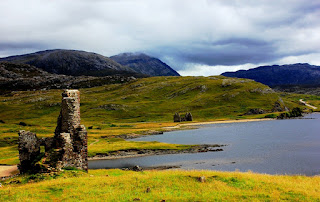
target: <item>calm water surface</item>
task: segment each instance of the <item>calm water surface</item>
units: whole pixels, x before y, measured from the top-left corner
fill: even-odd
[[[181,154],[150,156],[124,159],[110,160],[98,160],[89,162],[89,168],[93,169],[100,168],[115,168],[128,167],[138,165],[145,167],[167,165],[177,165],[184,169],[202,169],[232,171],[236,170],[245,171],[250,170],[254,172],[273,174],[293,174],[316,175],[320,174],[320,113],[315,113],[306,116],[302,119],[282,120],[240,123],[226,123],[206,125],[200,127],[200,129],[169,132],[163,134],[134,139],[134,141],[155,141],[182,144],[227,144],[222,152],[213,152],[190,154]]]

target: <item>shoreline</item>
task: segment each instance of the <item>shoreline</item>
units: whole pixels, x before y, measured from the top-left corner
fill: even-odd
[[[127,151],[116,151],[119,152],[124,152],[120,155],[103,155],[105,154],[97,155],[92,157],[88,157],[88,161],[103,160],[110,160],[128,158],[142,157],[146,156],[159,155],[175,154],[184,153],[188,153],[211,152],[215,152],[223,150],[221,149],[215,149],[208,151],[195,151],[200,148],[206,146],[211,146],[209,145],[198,145],[190,149],[194,151],[181,150],[144,150],[144,153],[138,153],[143,150],[129,151],[129,154],[122,154]],[[193,126],[197,126],[213,124],[226,123],[239,123],[246,122],[269,121],[277,119],[265,118],[260,119],[253,119],[231,120],[226,120],[206,121],[202,122],[180,123],[178,125],[169,127],[161,127],[166,130],[162,132],[152,132],[147,135],[160,135],[164,132],[169,132],[175,130],[195,129],[198,127],[191,127]],[[18,171],[17,165],[0,165],[0,178],[10,176],[16,174]],[[123,139],[132,139],[140,137],[145,135],[140,135],[136,134],[135,136],[127,136],[127,133]],[[213,147],[222,147],[227,145],[216,145]]]
[[[153,149],[133,149],[121,151],[116,151],[111,154],[99,154],[95,156],[91,157],[88,158],[89,161],[100,160],[110,160],[128,158],[140,157],[158,155],[178,154],[187,153],[194,153],[213,152],[217,152],[222,151],[224,150],[220,147],[223,147],[227,145],[220,145],[216,144],[212,145],[208,145],[204,144],[205,145],[196,145],[191,147],[191,148],[179,150],[161,149],[157,149],[151,150]]]
[[[159,149],[155,150],[145,150],[147,149],[136,150],[118,151],[114,152],[115,155],[111,154],[111,155],[104,154],[98,155],[92,157],[88,157],[88,161],[103,160],[111,160],[127,158],[143,157],[147,156],[158,155],[177,154],[184,153],[192,153],[209,152],[207,151],[195,151],[202,147],[202,149],[205,147],[222,147],[228,145],[198,145],[186,150],[163,150]],[[203,122],[181,123],[175,126],[167,127],[161,127],[166,131],[160,132],[150,130],[149,135],[160,135],[164,132],[169,132],[177,130],[182,130],[195,129],[198,127],[189,127],[192,126],[198,126],[211,124],[228,123],[238,123],[249,122],[266,121],[277,120],[270,118],[265,118],[261,119],[254,119],[232,120],[210,121]],[[126,134],[121,136],[121,138],[126,139],[133,139],[141,137],[146,135],[137,134],[131,135],[133,134]],[[212,152],[223,151],[223,149],[218,149],[216,150],[209,150]]]
[[[264,118],[258,119],[259,118],[255,119],[250,119],[232,120],[225,120],[209,121],[199,122],[183,123],[176,125],[178,126],[166,127],[162,127],[166,129],[174,128],[178,128],[182,126],[192,126],[213,124],[228,123],[237,123],[250,122],[267,121],[275,120],[277,119],[269,118]]]

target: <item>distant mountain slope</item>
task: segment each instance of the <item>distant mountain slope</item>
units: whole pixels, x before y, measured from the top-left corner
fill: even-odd
[[[121,64],[131,68],[137,72],[140,73],[152,76],[180,76],[178,73],[169,66],[160,60],[156,58],[148,56],[148,55],[140,53],[123,53],[118,55],[112,56],[110,58]]]
[[[92,124],[103,129],[110,128],[110,123],[151,122],[157,121],[164,122],[173,122],[173,116],[175,112],[184,113],[191,112],[195,121],[203,121],[215,119],[241,119],[253,110],[258,109],[266,113],[270,113],[280,111],[284,111],[286,107],[290,109],[298,105],[285,98],[281,99],[280,94],[276,93],[269,87],[260,83],[247,79],[228,78],[223,76],[205,77],[171,77],[152,77],[140,79],[120,85],[110,85],[81,89],[81,107],[82,119],[88,126]],[[12,122],[15,120],[26,120],[33,125],[32,122],[38,123],[40,119],[42,124],[50,125],[54,126],[57,112],[61,109],[57,106],[55,108],[49,107],[57,103],[61,103],[60,99],[61,90],[50,90],[48,91],[22,92],[14,93],[10,96],[0,96],[0,110],[0,117],[6,122]],[[43,94],[39,100],[39,93]],[[34,116],[34,114],[39,114],[39,116]]]
[[[5,61],[22,64],[28,64],[42,69],[50,73],[70,75],[76,76],[83,75],[97,76],[116,75],[114,74],[140,76],[136,73],[131,68],[123,66],[114,61],[107,57],[94,53],[87,52],[83,51],[71,50],[63,50],[57,49],[55,50],[49,50],[28,54],[8,57],[4,58],[0,58],[0,61]]]
[[[273,87],[278,86],[283,86],[306,85],[310,85],[314,86],[316,85],[320,85],[320,66],[316,66],[305,63],[296,63],[298,64],[293,64],[278,66],[280,65],[267,66],[263,66],[252,69],[246,70],[241,70],[234,72],[226,72],[222,74],[223,76],[232,77],[253,79],[254,80]]]
[[[43,70],[30,65],[22,64],[17,64],[6,62],[0,62],[0,94],[4,93],[8,93],[12,91],[23,90],[46,89],[52,89],[75,88],[81,88],[97,86],[113,83],[122,83],[136,79],[133,77],[121,76],[117,75],[100,77],[84,76],[71,76],[52,74],[47,72]]]

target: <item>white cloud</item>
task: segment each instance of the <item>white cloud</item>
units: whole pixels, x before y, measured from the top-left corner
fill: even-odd
[[[320,66],[320,53],[313,53],[315,54],[310,54],[295,56],[291,56],[285,57],[277,61],[277,64],[281,64],[279,65],[286,64],[303,63],[308,63],[312,65],[315,65]]]
[[[221,73],[222,69],[229,70],[240,67],[246,68],[250,63],[254,66],[284,61],[311,62],[317,60],[320,47],[320,12],[320,1],[288,0],[275,1],[265,0],[254,1],[250,0],[235,1],[217,0],[164,0],[158,1],[142,0],[29,0],[0,0],[0,57],[54,48],[76,49],[96,52],[108,56],[124,52],[146,52],[162,59],[183,74],[195,74],[199,72],[204,75]]]
[[[190,63],[186,65],[187,67],[186,69],[178,71],[179,74],[183,76],[208,76],[219,75],[227,71],[236,71],[242,69],[246,70],[252,68],[257,67],[257,65],[255,64],[247,64],[231,66],[227,66],[219,65],[213,66],[197,64],[190,64]]]

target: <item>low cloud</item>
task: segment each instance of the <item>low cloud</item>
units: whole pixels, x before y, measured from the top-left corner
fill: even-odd
[[[219,65],[213,66],[205,65],[201,65],[193,63],[188,63],[187,65],[186,63],[186,68],[182,70],[178,71],[180,75],[185,76],[212,76],[219,75],[225,72],[226,72],[226,68],[228,71],[236,71],[241,69],[248,70],[248,69],[253,68],[257,66],[257,64],[247,64],[239,65],[227,66]]]
[[[123,52],[145,52],[161,59],[180,72],[187,75],[198,72],[190,68],[200,69],[206,74],[212,69],[212,72],[229,71],[237,67],[245,67],[249,64],[255,66],[262,64],[273,64],[277,62],[294,61],[308,62],[320,65],[316,58],[320,52],[320,20],[320,2],[316,1],[293,0],[289,1],[281,0],[276,2],[267,0],[253,1],[249,0],[237,1],[213,0],[164,0],[160,1],[138,0],[72,0],[68,1],[58,0],[53,1],[49,0],[0,0],[0,57],[54,48],[75,49],[96,52],[106,56],[109,56]]]

